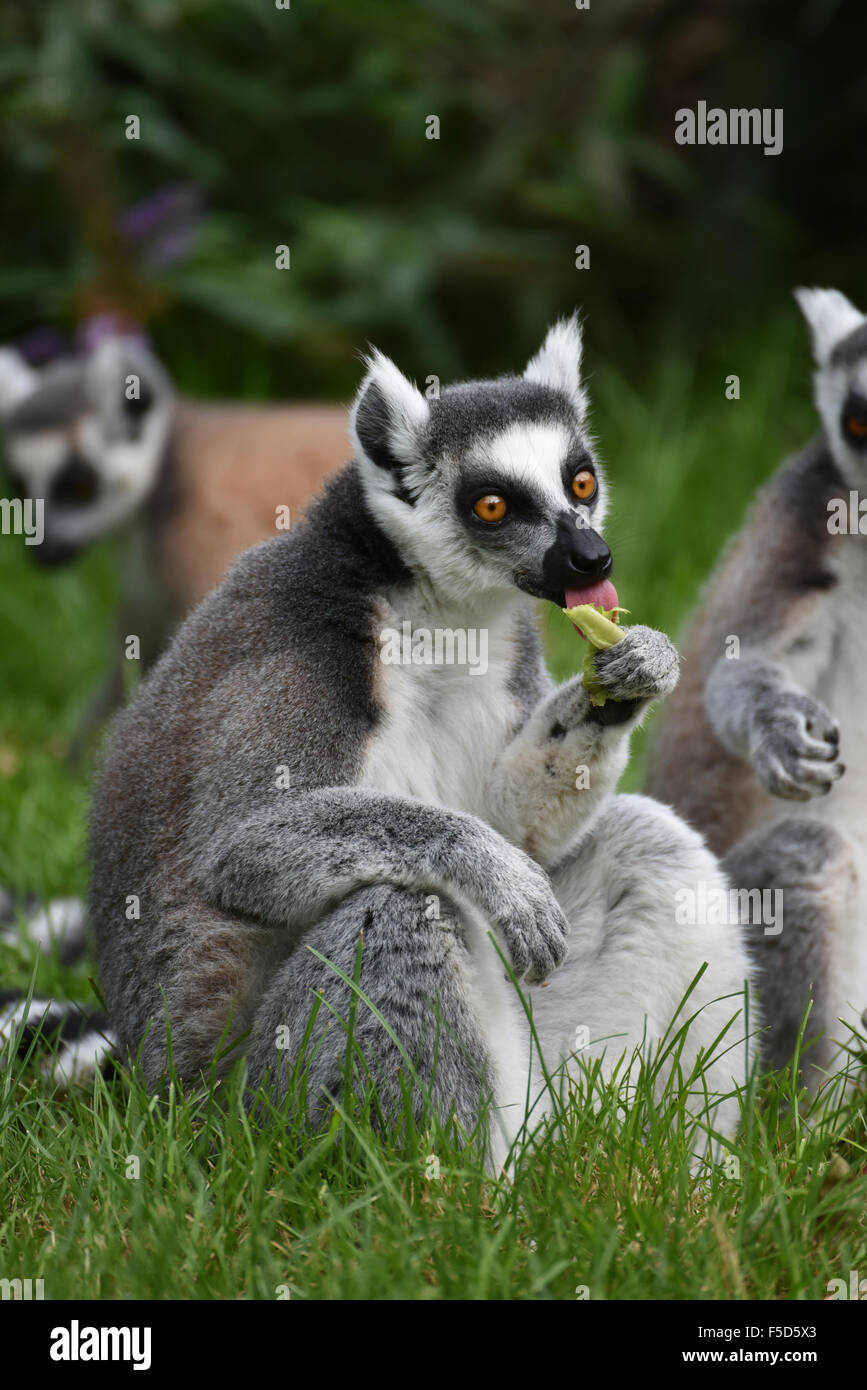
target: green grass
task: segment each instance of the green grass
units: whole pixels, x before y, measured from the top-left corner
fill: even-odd
[[[56,1094],[33,1064],[13,1063],[0,1072],[0,1277],[44,1277],[47,1298],[274,1298],[282,1285],[296,1298],[573,1298],[580,1284],[595,1298],[822,1298],[828,1281],[867,1265],[867,1162],[863,1096],[849,1110],[820,1115],[795,1096],[786,1074],[764,1077],[744,1088],[744,1124],[734,1149],[741,1176],[728,1179],[719,1166],[697,1176],[690,1166],[690,1144],[675,1124],[683,1096],[653,1106],[644,1085],[629,1109],[613,1086],[595,1088],[594,1105],[571,1104],[557,1133],[521,1158],[511,1187],[486,1178],[479,1160],[448,1133],[409,1135],[400,1143],[378,1137],[359,1102],[318,1136],[270,1120],[259,1132],[242,1107],[240,1074],[220,1086],[148,1096],[132,1078]],[[735,528],[759,481],[815,429],[806,386],[808,365],[796,326],[788,322],[727,353],[700,344],[695,363],[665,354],[635,382],[605,366],[591,378],[594,418],[616,497],[609,526],[621,602],[639,619],[677,633],[723,540]],[[30,565],[19,541],[0,537],[0,884],[43,896],[84,889],[87,779],[62,763],[71,732],[104,663],[115,591],[112,549],[103,547],[66,572],[45,575]],[[39,991],[93,999],[92,964],[66,969],[22,945],[3,954],[3,983],[27,987],[35,969]],[[582,645],[564,618],[547,616],[551,668],[561,677],[579,669]],[[741,376],[741,400],[725,400],[723,382],[730,371]],[[639,738],[626,785],[639,786],[643,742]],[[129,1157],[140,1158],[140,1178],[127,1177]],[[431,1153],[439,1160],[440,1177],[427,1177]]]
[[[556,1133],[541,1128],[518,1158],[512,1182],[488,1178],[475,1151],[459,1147],[450,1131],[407,1127],[400,1143],[385,1142],[371,1124],[369,1096],[359,1088],[318,1134],[268,1104],[255,1122],[244,1105],[242,1067],[224,1083],[184,1089],[173,1080],[157,1098],[127,1075],[55,1098],[32,1066],[11,1058],[0,1076],[0,1161],[5,1189],[0,1224],[3,1278],[44,1278],[46,1298],[575,1299],[822,1299],[831,1278],[847,1278],[867,1257],[863,1215],[867,1196],[863,1117],[842,1110],[814,1115],[782,1076],[744,1086],[742,1132],[725,1163],[697,1169],[690,1155],[705,1144],[703,1128],[684,1125],[684,1096],[674,1085],[652,1100],[654,1068],[642,1069],[628,1108],[616,1084],[604,1084],[590,1067],[559,1113]]]

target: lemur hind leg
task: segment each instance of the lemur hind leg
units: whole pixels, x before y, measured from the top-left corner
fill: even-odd
[[[734,1020],[692,1088],[691,1113],[708,1115],[719,1132],[730,1137],[737,1127],[740,1109],[733,1090],[747,1080],[751,1054],[746,1037],[743,990],[750,970],[738,925],[699,925],[684,921],[682,892],[696,896],[699,890],[726,886],[719,864],[699,836],[672,812],[647,797],[626,795],[612,798],[579,845],[552,875],[555,892],[571,924],[568,959],[542,989],[534,992],[534,1020],[546,1062],[552,1069],[560,1059],[603,1057],[602,1074],[609,1077],[625,1052],[627,1061],[637,1047],[651,1055],[667,1032],[669,1041],[693,1015],[679,1060],[686,1077],[703,1049],[707,1053],[730,1020]],[[705,961],[711,962],[682,1009],[680,1004]],[[663,1086],[671,1067],[661,1066],[658,1085]],[[703,1086],[708,1086],[710,1105],[705,1102]],[[750,1033],[756,1028],[750,1007]]]
[[[354,990],[314,950],[352,980],[360,934],[362,938],[361,972],[353,1028],[354,1047],[364,1056],[387,1127],[398,1128],[403,1107],[401,1081],[411,1093],[415,1122],[424,1125],[427,1103],[443,1125],[454,1115],[466,1136],[478,1131],[478,1116],[485,1102],[493,1102],[487,1150],[492,1168],[501,1165],[524,1116],[516,1096],[515,1115],[498,1111],[509,1051],[526,1060],[526,1036],[518,1046],[521,1018],[499,956],[481,930],[480,949],[488,955],[490,970],[481,970],[470,945],[474,930],[464,914],[442,898],[384,884],[355,891],[309,933],[280,967],[257,1012],[247,1052],[251,1081],[268,1084],[277,1095],[285,1094],[289,1070],[295,1065],[317,992],[323,996],[304,1051],[308,1117],[320,1124],[333,1101],[341,1101],[346,1071],[347,1030],[339,1020],[349,1021]],[[499,1021],[491,1004],[491,979],[497,979],[503,1008]],[[417,1075],[413,1085],[401,1050],[407,1054]],[[480,973],[489,975],[480,991]]]
[[[840,1031],[836,1016],[846,995],[846,982],[834,968],[833,960],[846,957],[845,943],[856,919],[858,889],[855,853],[845,838],[833,827],[817,818],[788,815],[742,839],[722,861],[731,881],[738,890],[782,891],[782,930],[771,935],[761,923],[744,926],[759,973],[757,981],[764,1017],[768,1022],[762,1049],[765,1064],[780,1068],[791,1061],[805,1008],[812,998],[812,1006],[803,1038],[810,1084],[819,1084],[822,1072],[840,1061],[833,1039]]]

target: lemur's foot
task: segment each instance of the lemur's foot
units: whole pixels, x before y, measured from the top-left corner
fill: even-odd
[[[592,708],[589,696],[580,677],[576,676],[561,685],[552,696],[545,707],[544,713],[547,725],[545,732],[547,738],[559,743],[568,734],[584,725]]]
[[[766,707],[759,706],[755,711],[750,753],[759,781],[770,794],[784,799],[803,800],[830,792],[834,784],[844,773],[845,767],[839,760],[839,725],[827,709],[812,697],[797,691],[776,691]]]
[[[616,701],[639,701],[657,698],[669,694],[675,687],[679,677],[679,660],[676,648],[664,633],[643,625],[632,625],[625,629],[624,638],[611,647],[596,654],[596,672],[600,682]]]
[[[602,707],[593,705],[580,677],[575,677],[559,688],[548,707],[549,722],[546,736],[555,743],[563,741],[568,735],[583,732],[585,738],[600,727],[615,726],[626,722],[636,714],[644,702],[638,699],[608,700]],[[591,736],[595,739],[599,735],[594,732]]]
[[[610,699],[600,706],[591,706],[587,715],[588,721],[601,726],[615,726],[626,722],[636,714],[645,701],[640,700],[618,700]]]

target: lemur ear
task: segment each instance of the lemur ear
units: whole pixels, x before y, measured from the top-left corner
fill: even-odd
[[[360,387],[350,415],[350,434],[357,460],[371,464],[394,481],[393,491],[400,495],[402,488],[401,472],[407,466],[418,462],[418,440],[429,419],[429,404],[417,387],[402,374],[392,361],[374,348],[366,360],[368,370]]]
[[[865,316],[840,291],[832,289],[800,288],[794,291],[795,297],[811,329],[814,357],[818,366],[825,364],[835,346],[865,321]]]
[[[105,420],[123,423],[123,429],[133,437],[138,434],[145,419],[157,405],[167,402],[171,395],[171,385],[167,373],[147,347],[136,338],[119,336],[103,339],[91,353],[86,366],[86,388],[89,399]]]
[[[583,349],[581,324],[577,313],[573,313],[570,317],[560,320],[551,327],[540,350],[529,362],[524,373],[525,379],[560,390],[567,396],[582,418],[587,408],[587,398],[581,382],[581,365]]]
[[[17,350],[3,347],[0,351],[0,416],[7,417],[15,408],[22,401],[35,390],[38,382],[38,373],[26,363]]]

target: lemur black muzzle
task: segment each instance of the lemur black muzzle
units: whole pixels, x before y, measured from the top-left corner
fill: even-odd
[[[608,546],[599,534],[589,527],[578,527],[572,514],[565,514],[558,519],[556,540],[543,557],[542,576],[545,589],[553,593],[564,594],[566,590],[580,589],[608,578],[613,568],[613,558]]]

